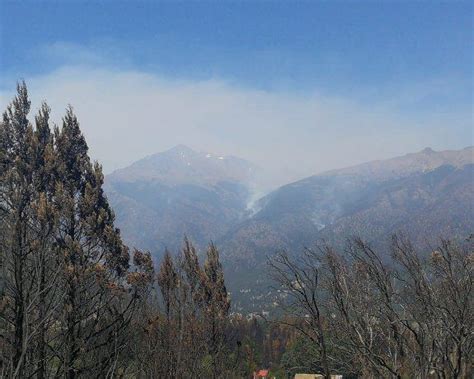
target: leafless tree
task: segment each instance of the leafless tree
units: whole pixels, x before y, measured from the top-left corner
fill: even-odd
[[[330,372],[326,341],[325,339],[326,331],[323,325],[322,303],[320,283],[320,271],[319,258],[311,250],[306,249],[302,257],[291,259],[287,253],[283,252],[279,254],[269,262],[273,278],[290,298],[280,305],[289,314],[293,316],[298,316],[292,324],[297,329],[317,345],[321,355],[321,364],[326,378],[330,378]]]
[[[331,364],[346,356],[354,370],[365,377],[468,378],[472,373],[473,327],[473,238],[462,244],[441,240],[439,246],[426,253],[418,252],[404,236],[393,236],[391,254],[382,254],[360,238],[351,239],[346,250],[341,253],[326,245],[320,246],[315,252],[308,250],[300,257],[290,257],[286,254],[281,254],[271,262],[273,276],[283,289],[287,291],[286,310],[297,318],[293,325],[316,344],[321,354],[320,361],[327,375]]]

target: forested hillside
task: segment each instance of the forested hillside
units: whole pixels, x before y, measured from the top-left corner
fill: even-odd
[[[275,249],[295,250],[313,246],[320,238],[332,243],[339,243],[346,237],[356,234],[380,244],[386,243],[384,236],[401,231],[409,234],[421,244],[428,242],[431,235],[462,236],[474,229],[473,211],[474,195],[472,184],[474,177],[474,148],[470,147],[463,150],[437,153],[429,150],[390,160],[370,163],[352,168],[320,174],[282,187],[260,200],[260,211],[239,225],[222,239],[222,245],[238,258],[259,261],[259,251],[264,255]],[[450,159],[442,159],[447,154]]]
[[[352,167],[326,172],[288,184],[271,192],[248,207],[254,191],[259,170],[248,162],[233,157],[220,157],[207,153],[198,153],[182,145],[166,152],[157,154],[107,176],[106,190],[118,216],[117,222],[128,244],[150,250],[155,257],[161,257],[167,247],[174,251],[179,249],[184,235],[194,242],[200,252],[212,240],[220,246],[235,310],[241,312],[267,311],[273,313],[275,295],[267,276],[267,258],[282,250],[299,254],[306,248],[313,248],[323,241],[343,249],[347,238],[357,235],[366,239],[379,248],[388,250],[391,234],[403,232],[421,249],[436,243],[439,237],[462,239],[474,230],[474,192],[472,188],[474,180],[474,147],[469,147],[456,151],[434,151],[428,148],[422,151],[386,160],[370,162]]]

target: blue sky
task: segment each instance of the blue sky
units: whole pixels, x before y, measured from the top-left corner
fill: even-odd
[[[1,26],[2,71],[23,75],[46,72],[67,61],[77,63],[74,55],[60,58],[41,50],[59,42],[74,44],[102,51],[113,65],[123,65],[180,77],[205,78],[218,76],[255,86],[267,88],[283,85],[298,89],[322,85],[329,90],[345,91],[352,86],[364,85],[368,87],[395,86],[400,82],[444,76],[472,81],[472,48],[473,8],[469,2],[412,2],[372,2],[368,3],[348,2],[244,2],[205,3],[199,2],[162,3],[156,2],[96,2],[60,1],[4,2],[2,6]]]
[[[384,150],[368,145],[371,153],[348,155],[346,160],[332,160],[327,165],[315,164],[301,171],[307,172],[408,151],[429,143],[439,148],[459,148],[472,143],[473,35],[473,7],[471,2],[283,2],[186,2],[104,1],[100,2],[58,1],[11,2],[3,0],[0,4],[0,88],[6,97],[17,78],[25,78],[41,96],[60,96],[52,87],[59,77],[64,81],[65,90],[76,88],[69,81],[123,74],[146,75],[148,80],[137,79],[143,86],[135,90],[150,90],[146,83],[155,83],[157,91],[200,85],[215,83],[241,97],[248,92],[280,97],[278,102],[287,97],[299,107],[317,98],[320,105],[329,102],[334,109],[346,113],[354,108],[367,114],[356,122],[348,114],[345,128],[329,117],[326,124],[313,129],[311,119],[291,121],[287,128],[298,129],[301,141],[308,138],[321,139],[333,128],[350,133],[366,133],[359,126],[378,112],[393,128],[380,140],[393,143]],[[192,141],[182,141],[166,132],[163,143],[143,148],[146,153],[179,142],[206,148],[229,150],[260,160],[249,148],[235,147],[223,137],[207,144],[195,137]],[[140,149],[124,160],[98,154],[112,169],[138,157]],[[431,131],[434,137],[422,142],[418,136]],[[99,152],[99,143],[90,131],[91,144]],[[322,157],[307,153],[301,160],[316,160]],[[80,98],[66,96],[73,104],[82,104]],[[410,136],[406,125],[417,128],[416,134]],[[295,139],[289,149],[296,149],[300,140]],[[259,116],[263,123],[272,123],[272,119]],[[221,106],[210,114],[226,112]],[[446,139],[448,128],[455,134]],[[436,123],[445,122],[445,129]],[[396,123],[405,124],[397,129]]]

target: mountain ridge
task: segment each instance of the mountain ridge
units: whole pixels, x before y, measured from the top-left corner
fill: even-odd
[[[416,177],[426,175],[443,167],[452,167],[456,170],[474,164],[474,148],[470,146],[461,150],[436,152],[431,149],[385,160],[374,161],[342,169],[326,171],[283,186],[260,199],[257,205],[259,209],[253,216],[232,229],[220,242],[227,255],[237,250],[234,255],[253,260],[255,255],[251,252],[260,250],[268,252],[272,249],[302,249],[306,246],[314,244],[325,228],[326,236],[332,235],[331,241],[337,239],[334,232],[329,233],[327,228],[341,218],[358,215],[357,207],[361,208],[363,204],[370,203],[381,196],[379,192],[389,191],[399,185],[416,181]],[[469,182],[474,180],[469,168],[464,174]],[[357,230],[356,222],[348,224],[343,230],[349,230],[350,224]],[[341,230],[340,240],[344,240],[348,233]],[[410,195],[405,195],[406,202],[410,200]],[[388,168],[383,166],[384,162],[388,162]],[[468,203],[465,209],[469,209]]]
[[[385,250],[391,234],[401,231],[407,232],[416,245],[423,246],[441,236],[462,238],[474,231],[474,147],[470,146],[460,150],[435,151],[428,148],[418,152],[388,159],[368,162],[350,167],[323,172],[282,186],[259,199],[251,212],[248,206],[252,197],[251,178],[249,174],[255,166],[241,159],[196,152],[180,145],[177,148],[150,156],[106,178],[106,191],[117,216],[117,225],[121,228],[125,241],[133,246],[150,250],[156,255],[161,255],[166,247],[177,253],[181,248],[184,235],[188,236],[201,252],[212,239],[219,248],[236,309],[254,309],[262,304],[255,296],[264,301],[272,300],[263,295],[266,279],[261,278],[267,257],[283,249],[297,255],[305,248],[312,248],[322,239],[342,249],[347,238],[357,234]],[[250,287],[254,289],[252,295],[240,289]]]
[[[180,249],[185,234],[199,247],[203,247],[211,240],[216,240],[247,213],[247,209],[255,183],[255,176],[259,171],[258,167],[245,160],[231,156],[222,156],[204,152],[198,152],[184,145],[178,145],[171,149],[148,156],[122,169],[117,170],[106,177],[105,188],[117,215],[117,224],[121,227],[125,241],[136,247],[150,250],[156,255],[162,254],[165,248],[176,251]]]
[[[212,185],[219,181],[231,180],[238,181],[252,181],[253,173],[259,170],[257,166],[243,159],[232,156],[222,156],[204,152],[198,152],[184,145],[178,145],[168,150],[153,154],[139,160],[124,168],[118,169],[107,176],[107,180],[111,182],[118,181],[159,180],[167,182],[171,184],[188,183],[203,185]],[[202,175],[207,172],[207,176],[201,177],[197,176],[196,173]]]
[[[359,175],[373,175],[380,176],[382,179],[391,176],[397,176],[402,177],[421,170],[427,171],[443,165],[450,165],[456,167],[461,167],[466,164],[474,162],[474,146],[469,146],[458,150],[446,150],[436,151],[429,147],[427,147],[420,151],[382,160],[375,160],[352,166],[336,169],[326,171],[315,175],[340,175],[357,173]]]

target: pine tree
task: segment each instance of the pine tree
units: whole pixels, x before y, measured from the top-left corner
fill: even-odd
[[[28,119],[28,114],[30,110],[30,102],[25,82],[17,85],[17,95],[7,109],[3,115],[3,120],[0,126],[0,163],[1,167],[0,176],[0,201],[1,243],[1,261],[3,283],[1,316],[2,328],[6,333],[1,335],[6,355],[2,360],[5,372],[10,372],[12,377],[22,377],[25,372],[28,345],[32,336],[30,328],[31,288],[34,284],[33,277],[34,272],[31,262],[32,245],[33,241],[30,226],[30,220],[32,211],[34,154],[32,149],[33,145],[33,129]]]
[[[163,299],[165,310],[165,315],[166,319],[164,335],[164,351],[166,355],[164,362],[164,375],[168,377],[174,377],[174,371],[176,367],[176,355],[174,349],[174,335],[176,331],[176,323],[173,317],[175,314],[178,286],[179,285],[178,274],[175,268],[173,260],[170,253],[166,251],[158,273],[157,280]]]
[[[203,273],[201,268],[199,262],[198,256],[195,248],[191,242],[190,242],[187,237],[184,240],[184,246],[182,252],[182,268],[186,277],[186,280],[189,286],[190,296],[191,305],[194,316],[203,301],[202,286]]]
[[[59,302],[60,292],[57,287],[59,270],[57,257],[52,252],[54,232],[57,225],[57,220],[53,205],[54,183],[53,171],[55,160],[53,138],[49,124],[50,109],[47,104],[43,103],[35,119],[34,144],[34,174],[33,179],[35,195],[33,209],[32,225],[35,230],[35,241],[34,264],[37,274],[37,291],[34,322],[37,330],[34,347],[35,365],[38,379],[46,378],[47,374],[47,362],[52,359],[47,349],[49,342],[55,336],[46,334],[55,319],[56,314],[55,305]]]
[[[183,280],[186,284],[186,296],[183,302],[184,323],[185,327],[184,346],[186,350],[185,359],[185,364],[188,370],[190,377],[199,377],[201,373],[201,362],[206,352],[203,322],[203,313],[204,289],[203,284],[204,274],[199,262],[197,251],[191,242],[185,237],[182,253],[181,264],[183,275]]]
[[[122,243],[119,232],[114,226],[114,215],[103,192],[103,176],[101,168],[98,164],[92,164],[88,156],[88,147],[80,130],[77,118],[69,106],[63,121],[62,129],[55,130],[55,150],[57,158],[56,171],[55,202],[56,210],[59,216],[59,226],[56,237],[56,245],[64,266],[61,278],[65,291],[62,318],[65,328],[61,336],[57,352],[62,359],[61,371],[69,378],[74,378],[79,374],[90,372],[100,376],[106,373],[117,353],[111,347],[121,343],[117,340],[119,333],[129,321],[130,302],[124,308],[121,303],[125,295],[126,274],[129,263],[128,249]]]
[[[230,307],[230,302],[224,280],[224,276],[221,264],[219,260],[219,253],[215,245],[211,243],[208,248],[204,268],[204,281],[205,321],[207,328],[208,341],[207,342],[209,354],[212,360],[212,377],[215,378],[219,377],[223,367],[223,356],[225,344],[225,326]]]

